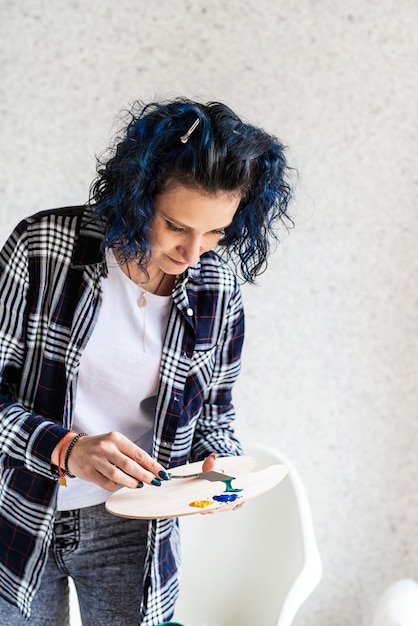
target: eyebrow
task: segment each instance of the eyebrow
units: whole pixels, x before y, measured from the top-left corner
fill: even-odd
[[[174,219],[168,216],[161,210],[159,210],[160,213],[165,220],[173,224],[182,228],[189,229],[193,230],[190,226]],[[233,223],[231,222],[230,221],[227,225],[211,229],[211,231],[224,230]]]

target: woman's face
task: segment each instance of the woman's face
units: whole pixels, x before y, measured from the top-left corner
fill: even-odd
[[[164,272],[171,275],[181,274],[191,265],[196,264],[203,253],[212,249],[223,235],[225,229],[232,221],[240,201],[240,193],[229,193],[221,192],[214,194],[208,194],[198,190],[179,184],[155,196],[155,215],[151,230],[150,243],[153,262]]]

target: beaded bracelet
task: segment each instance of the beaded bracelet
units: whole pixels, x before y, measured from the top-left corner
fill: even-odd
[[[71,478],[75,478],[75,475],[71,474],[68,467],[68,463],[71,452],[74,446],[79,439],[84,436],[88,436],[87,433],[78,433],[73,439],[68,447],[65,455],[64,464],[64,471],[67,476]]]
[[[64,444],[67,437],[71,435],[75,436],[77,434],[76,431],[69,431],[62,439],[59,447],[58,456],[58,471],[59,477],[58,481],[60,485],[66,487],[67,483],[65,477],[65,473],[61,465],[61,457]]]

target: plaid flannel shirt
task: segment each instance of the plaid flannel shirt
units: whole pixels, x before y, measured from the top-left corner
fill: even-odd
[[[19,607],[25,616],[29,616],[31,601],[40,583],[52,534],[57,492],[57,471],[50,463],[52,450],[63,436],[71,428],[80,356],[91,334],[101,303],[100,280],[108,274],[101,246],[103,234],[95,222],[91,208],[81,206],[42,212],[20,222],[0,252],[0,595]],[[202,459],[212,451],[220,455],[240,455],[241,449],[233,431],[234,410],[231,401],[231,388],[239,372],[244,329],[244,321],[240,290],[234,275],[215,253],[209,252],[180,278],[173,290],[173,300],[163,349],[156,412],[153,456],[167,468]],[[152,626],[170,618],[178,589],[176,572],[179,564],[178,526],[176,520],[150,521],[148,553],[146,561],[143,605],[139,623]]]

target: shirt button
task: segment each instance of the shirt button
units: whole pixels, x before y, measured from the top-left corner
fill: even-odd
[[[64,525],[59,523],[57,525],[56,523],[54,530],[56,535],[60,535],[63,534],[64,530]]]
[[[193,310],[192,308],[188,308],[186,312],[187,315],[191,317],[192,315],[193,317]]]

